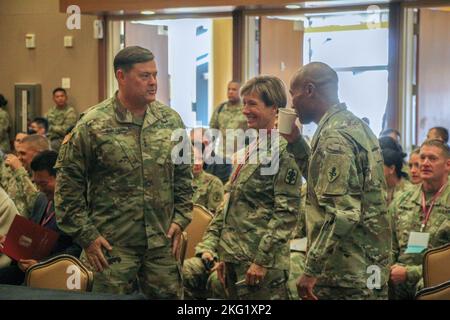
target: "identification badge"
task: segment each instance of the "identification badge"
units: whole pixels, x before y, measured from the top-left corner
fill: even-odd
[[[405,252],[406,253],[420,253],[426,249],[428,248],[428,244],[430,235],[429,233],[419,232],[411,232],[409,238],[407,248]]]
[[[305,236],[304,238],[298,239],[294,239],[290,241],[290,249],[291,251],[306,252],[307,246],[307,239]]]

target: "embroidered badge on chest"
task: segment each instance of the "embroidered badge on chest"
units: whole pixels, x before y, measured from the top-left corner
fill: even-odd
[[[330,183],[336,180],[339,175],[339,170],[336,166],[332,166],[332,167],[328,169],[327,174],[328,180]]]
[[[285,182],[288,184],[293,185],[296,183],[298,174],[298,171],[294,169],[289,169],[286,174],[285,178]]]

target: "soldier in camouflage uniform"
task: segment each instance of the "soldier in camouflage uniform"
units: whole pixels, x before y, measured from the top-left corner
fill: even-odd
[[[193,168],[193,186],[194,190],[193,203],[198,204],[203,206],[211,212],[215,213],[218,207],[223,200],[224,190],[223,185],[220,179],[213,175],[207,173],[203,171],[203,165],[202,152],[195,147],[192,149],[194,150],[195,160]]]
[[[450,148],[439,140],[427,140],[422,145],[420,149],[421,164],[420,169],[423,183],[397,197],[389,208],[389,212],[393,222],[393,259],[395,264],[391,268],[389,288],[389,299],[415,299],[416,289],[421,287],[423,257],[425,250],[441,246],[450,243],[450,187],[447,176],[450,172]],[[411,232],[429,233],[428,245],[422,250],[413,250],[408,244]]]
[[[299,242],[306,238],[306,234],[305,213],[307,184],[303,184],[300,191],[301,197],[301,205],[300,203],[298,222],[296,229],[294,231],[290,247],[290,266],[288,283],[289,297],[290,300],[299,300],[296,284],[298,278],[303,274],[305,265],[306,257],[306,249],[298,246],[293,243]]]
[[[148,298],[170,299],[182,298],[182,285],[180,267],[175,258],[181,233],[191,220],[192,202],[192,169],[190,164],[176,164],[178,159],[171,159],[172,148],[179,142],[171,140],[172,131],[179,130],[185,133],[184,125],[179,115],[167,106],[156,100],[157,72],[153,54],[146,49],[139,47],[127,47],[119,52],[114,59],[114,70],[120,88],[114,96],[91,108],[83,115],[62,146],[57,163],[57,182],[55,200],[57,220],[60,228],[83,247],[82,259],[88,262],[95,271],[93,291],[126,294],[133,292],[137,284]],[[184,137],[184,147],[191,153],[188,135]]]
[[[7,155],[1,167],[1,174],[0,183],[16,206],[18,210],[22,215],[27,217],[31,214],[34,205],[39,193],[38,189],[31,179],[31,171],[30,164],[35,155],[45,150],[49,150],[50,146],[48,140],[44,137],[36,134],[27,136],[23,139],[21,143],[17,145],[17,149],[18,157],[12,154]]]
[[[413,186],[407,179],[408,175],[402,171],[403,165],[403,158],[405,154],[401,152],[388,148],[384,148],[386,149],[382,149],[382,155],[384,163],[384,173],[387,185],[387,201],[388,207],[392,201],[409,188]]]
[[[319,125],[312,140],[307,184],[306,223],[308,242],[307,257],[304,274],[297,282],[299,296],[303,299],[368,299],[386,298],[390,260],[391,240],[391,228],[387,213],[386,196],[386,184],[383,172],[383,164],[378,141],[365,122],[354,116],[338,98],[338,78],[336,72],[324,63],[310,63],[299,70],[292,79],[290,90],[296,110],[301,122],[305,124],[313,121]],[[289,149],[295,154],[305,156],[308,152],[298,140],[300,134],[298,128],[294,127],[292,133],[286,137],[290,143]]]
[[[228,82],[227,93],[228,101],[225,102],[216,107],[210,120],[210,129],[216,129],[220,130],[222,139],[221,142],[221,149],[219,146],[219,155],[225,158],[231,158],[231,155],[236,151],[236,138],[234,138],[229,140],[234,141],[233,145],[227,145],[226,129],[236,130],[234,129],[241,129],[245,131],[247,128],[247,122],[245,117],[242,112],[242,106],[239,94],[240,85],[241,84],[235,81]]]
[[[53,90],[53,99],[56,105],[49,110],[46,116],[48,120],[49,129],[47,135],[50,140],[52,149],[58,152],[61,144],[63,140],[68,128],[75,125],[77,121],[77,114],[74,108],[67,105],[67,94],[64,88],[57,88]]]
[[[0,150],[4,153],[6,153],[10,151],[10,139],[9,135],[10,123],[10,119],[9,115],[6,110],[2,109],[6,106],[7,102],[3,96],[4,95],[0,95]]]
[[[274,131],[266,140],[262,134],[246,148],[246,163],[237,165],[228,184],[229,193],[226,197],[224,209],[216,215],[205,233],[202,241],[196,248],[196,255],[207,261],[221,261],[216,264],[218,276],[225,285],[227,298],[236,299],[288,299],[286,283],[289,269],[289,241],[297,223],[300,200],[301,173],[293,158],[286,150],[287,142]],[[243,113],[247,118],[249,128],[273,130],[278,107],[285,107],[286,101],[285,89],[283,83],[277,77],[263,76],[250,79],[242,89],[244,105]],[[263,170],[277,162],[277,169],[269,173]],[[251,162],[256,153],[260,154],[255,164]]]

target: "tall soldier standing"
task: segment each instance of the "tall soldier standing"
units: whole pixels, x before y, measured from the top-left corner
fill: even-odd
[[[170,153],[175,143],[171,141],[172,131],[184,128],[184,124],[176,112],[156,100],[157,72],[153,54],[146,49],[138,47],[127,47],[119,52],[114,59],[114,68],[119,87],[118,91],[114,96],[87,110],[63,144],[56,167],[58,171],[55,201],[57,218],[60,229],[73,237],[84,249],[82,255],[95,269],[94,291],[126,294],[132,292],[136,278],[144,294],[149,298],[182,298],[181,274],[174,256],[181,232],[190,221],[192,208],[192,170],[189,164],[175,165]]]

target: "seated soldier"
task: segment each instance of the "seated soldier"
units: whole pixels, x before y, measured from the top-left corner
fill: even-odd
[[[416,185],[421,183],[422,181],[420,175],[420,148],[416,148],[411,152],[409,161],[408,163],[410,175],[410,180],[413,185]]]
[[[232,166],[227,159],[215,153],[212,149],[214,145],[211,141],[210,135],[210,131],[202,128],[195,128],[190,131],[191,139],[192,143],[196,145],[202,145],[203,152],[204,156],[204,160],[203,169],[204,171],[217,177],[221,180],[223,184],[226,184],[231,174]]]
[[[440,140],[445,143],[448,144],[449,138],[449,133],[447,129],[443,127],[434,127],[430,129],[427,134],[427,139],[435,139]]]
[[[48,120],[45,118],[41,117],[38,117],[34,118],[30,125],[28,132],[30,134],[37,134],[45,137],[47,133],[48,129]]]
[[[11,154],[6,156],[4,163],[8,168],[3,168],[4,175],[1,179],[1,185],[13,201],[20,213],[27,217],[31,214],[32,207],[35,202],[38,192],[37,188],[31,180],[30,176],[31,172],[30,165],[33,158],[36,154],[50,148],[49,142],[45,137],[35,134],[24,137],[21,143],[17,144],[17,150],[18,156]]]
[[[421,287],[423,255],[426,250],[446,244],[450,242],[450,222],[449,218],[450,198],[450,187],[448,181],[448,175],[450,171],[450,149],[448,145],[438,140],[426,140],[420,148],[420,171],[422,182],[417,188],[412,188],[394,200],[389,209],[389,213],[392,219],[393,241],[393,265],[390,272],[389,299],[414,299],[417,289]]]
[[[218,207],[223,200],[224,191],[222,182],[219,178],[215,176],[208,173],[204,172],[203,168],[203,164],[202,151],[195,147],[193,147],[195,160],[193,167],[193,174],[194,178],[192,182],[194,190],[193,201],[194,204],[198,204],[203,206],[211,212],[215,213]]]
[[[33,179],[38,186],[41,192],[35,202],[32,213],[29,219],[34,222],[46,228],[50,229],[59,233],[59,237],[48,258],[62,254],[68,254],[79,258],[81,252],[81,248],[73,242],[71,238],[59,230],[56,222],[54,202],[54,196],[56,177],[56,171],[54,167],[58,154],[54,151],[47,150],[36,155],[31,163],[31,168],[33,172]],[[39,262],[32,259],[23,259],[0,270],[0,284],[20,285],[24,280],[24,276],[27,269]],[[4,240],[4,235],[1,239]]]

